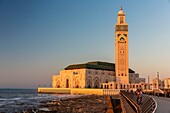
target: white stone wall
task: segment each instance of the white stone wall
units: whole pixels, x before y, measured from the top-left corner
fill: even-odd
[[[85,69],[75,69],[73,70],[64,70],[60,71],[60,75],[62,86],[62,88],[84,88],[85,86],[85,71],[86,73]]]
[[[140,83],[141,82],[144,82],[145,84],[146,80],[145,78],[139,78]]]
[[[53,75],[52,78],[52,87],[55,88],[60,87],[60,76],[58,75]]]
[[[156,78],[152,80],[152,89],[157,89],[158,87],[158,79]],[[162,83],[161,79],[159,79],[159,89],[162,89],[163,87],[163,81]]]
[[[170,89],[170,78],[166,78],[163,80],[164,84],[164,88],[166,89]]]
[[[89,88],[87,87],[92,88],[101,88],[102,83],[108,82],[115,81],[116,77],[115,79],[115,72],[111,71],[100,70],[88,69],[74,69],[72,70],[64,70],[60,71],[60,75],[53,75],[52,78],[52,87],[55,88]]]
[[[129,73],[129,83],[139,83],[140,82],[139,78],[139,74],[137,73]]]
[[[115,76],[115,72],[111,71],[101,70],[87,69],[86,70],[86,88],[101,88],[102,83],[106,83],[107,81],[107,83],[113,81],[111,82],[115,81],[116,77]]]

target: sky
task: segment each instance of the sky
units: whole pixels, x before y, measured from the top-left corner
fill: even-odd
[[[115,39],[114,35],[115,25],[117,21],[117,14],[122,4],[123,9],[126,14],[126,21],[129,25],[129,67],[136,71],[142,77],[150,76],[151,79],[155,77],[157,72],[159,72],[161,78],[170,77],[170,0],[143,0],[139,1],[135,0],[49,0],[0,0],[0,88],[37,88],[39,85],[44,86],[44,85],[49,86],[51,83],[51,76],[54,74],[59,74],[59,71],[63,69],[70,64],[83,63],[91,61],[96,61],[115,62],[115,58],[114,54],[115,50],[114,43]]]

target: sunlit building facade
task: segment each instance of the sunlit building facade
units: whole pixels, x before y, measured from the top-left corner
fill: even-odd
[[[52,78],[52,87],[57,88],[102,88],[102,83],[107,83],[113,81],[115,81],[116,78],[115,77],[114,65],[113,63],[101,62],[98,61],[94,62],[90,62],[82,64],[77,64],[69,65],[69,66],[65,68],[65,70],[60,71],[60,75],[53,75]]]
[[[170,78],[165,78],[163,81],[164,84],[163,85],[165,89],[170,89]]]
[[[119,12],[118,13],[117,22],[115,26],[115,55],[116,71],[116,82],[119,83],[125,84],[129,84],[129,75],[128,68],[129,70],[128,61],[128,23],[126,23],[126,17],[124,12],[121,7]]]
[[[144,84],[145,80],[144,78],[140,78],[138,73],[136,73],[131,69],[129,69],[128,56],[128,23],[126,23],[126,19],[125,14],[121,7],[119,12],[118,13],[117,22],[115,26],[115,65],[114,63],[102,62],[96,61],[98,62],[90,62],[82,64],[78,64],[70,65],[63,70],[61,70],[59,75],[53,75],[52,78],[52,87],[55,88],[96,88],[123,89],[132,88],[134,84],[135,85],[135,89],[142,81]]]

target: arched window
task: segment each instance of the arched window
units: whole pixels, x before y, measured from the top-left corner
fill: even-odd
[[[148,88],[147,87],[147,85],[144,85],[144,89]]]
[[[123,41],[125,40],[122,36],[120,39],[120,41],[124,40]]]
[[[99,88],[99,78],[96,77],[94,82],[94,86],[95,88]]]
[[[58,79],[56,86],[58,88],[60,88],[60,81]]]
[[[106,83],[108,83],[108,79],[106,79]]]
[[[116,89],[118,89],[118,84],[116,84]]]
[[[138,88],[138,85],[135,86]]]
[[[109,89],[109,85],[107,85],[107,89]]]
[[[120,24],[123,23],[123,17],[120,17]]]
[[[87,88],[91,88],[92,86],[92,79],[89,77],[87,81]]]
[[[69,88],[69,79],[66,79],[66,88]]]
[[[80,79],[76,78],[75,83],[75,87],[78,88],[79,88],[79,80]]]

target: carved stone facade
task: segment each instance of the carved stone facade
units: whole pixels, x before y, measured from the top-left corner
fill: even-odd
[[[170,78],[166,78],[163,80],[164,86],[165,89],[170,89]]]
[[[115,81],[116,80],[115,75],[114,68],[114,64],[110,63],[102,62],[87,62],[89,63],[73,65],[69,65],[69,66],[65,68],[65,70],[60,71],[60,75],[53,75],[52,78],[52,87],[55,88],[102,88],[102,83],[106,83]]]
[[[152,89],[158,89],[158,79],[156,78],[155,77],[152,81]],[[159,89],[163,89],[163,82],[160,78],[159,81]]]
[[[128,63],[128,24],[126,23],[125,14],[122,9],[122,6],[120,10],[118,13],[117,22],[115,28],[115,55],[116,71],[116,82],[119,83],[125,84],[129,84],[129,75],[128,68],[129,70]]]
[[[138,73],[129,73],[129,83],[132,84],[137,84],[142,82],[145,83],[146,82],[145,78],[140,78]]]
[[[53,75],[52,78],[52,87],[55,88],[100,88],[102,87],[102,83],[107,83],[113,81],[115,81],[115,73],[112,71],[103,70],[87,69],[75,69],[71,70],[64,70],[60,71],[60,75]]]
[[[65,70],[60,71],[60,75],[53,75],[52,78],[52,87],[55,88],[102,88],[121,89],[132,88],[130,84],[136,84],[140,83],[142,79],[139,78],[139,74],[135,73],[136,72],[130,69],[129,70],[128,57],[128,24],[126,23],[125,14],[121,8],[119,12],[118,13],[117,22],[115,28],[115,64],[111,63],[103,62],[96,61],[98,62],[89,62],[84,64],[80,64],[70,65],[69,66],[65,68]]]

